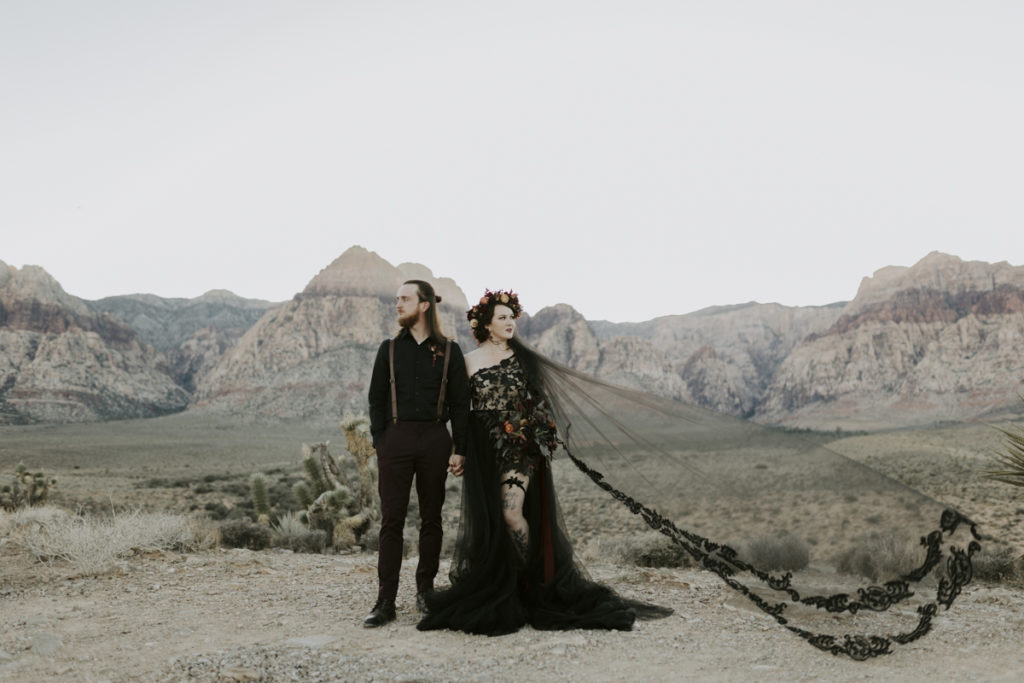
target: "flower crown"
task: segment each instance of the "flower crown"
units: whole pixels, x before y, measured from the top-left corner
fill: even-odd
[[[522,310],[517,294],[511,291],[497,291],[485,290],[484,296],[480,299],[479,303],[468,310],[466,316],[471,328],[475,328],[478,326],[480,317],[485,313],[489,306],[496,305],[505,305],[511,309],[514,318],[520,317]]]

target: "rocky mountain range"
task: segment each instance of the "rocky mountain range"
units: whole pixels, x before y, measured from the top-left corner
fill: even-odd
[[[27,266],[19,270],[0,261],[0,423],[67,422],[147,417],[185,409],[189,401],[189,393],[174,382],[168,374],[165,358],[151,346],[140,341],[138,333],[118,317],[91,310],[85,302],[66,293],[52,277],[39,267]]]
[[[354,246],[317,274],[297,296],[266,313],[223,357],[199,384],[194,395],[194,409],[262,417],[288,418],[365,412],[366,389],[375,353],[381,341],[397,332],[394,309],[395,292],[406,279],[425,279],[434,283],[436,292],[443,298],[438,310],[446,330],[457,330],[465,326],[456,324],[468,306],[465,296],[451,279],[437,278],[424,266],[416,264],[391,265],[374,253]]]
[[[998,416],[1019,409],[1018,395],[1024,392],[1024,268],[1002,263],[967,262],[935,251],[910,268],[885,267],[862,281],[856,297],[827,330],[811,334],[785,358],[766,388],[756,416],[763,421],[808,425],[839,423],[871,427],[896,424],[904,425]]]
[[[85,302],[91,311],[108,314],[125,322],[138,333],[140,341],[165,354],[167,370],[173,380],[191,394],[195,391],[197,383],[215,364],[227,349],[235,345],[240,337],[259,320],[274,303],[262,300],[245,299],[225,290],[212,290],[194,299],[174,298],[163,298],[150,294],[137,294],[116,296]]]
[[[752,303],[718,307],[636,323],[589,321],[566,303],[546,308],[520,320],[520,334],[542,352],[570,366],[621,384],[763,422],[814,428],[877,428],[1004,415],[1020,409],[1016,394],[1024,390],[1024,267],[974,262],[935,252],[911,267],[886,267],[863,280],[855,300],[810,308]],[[439,311],[448,330],[457,332],[463,348],[473,348],[464,325],[465,296],[453,279],[436,277],[423,264],[393,265],[361,247],[352,247],[312,278],[290,301],[274,304],[215,290],[192,300],[133,295],[86,302],[69,295],[41,268],[27,266],[19,271],[0,262],[0,422],[95,420],[148,416],[186,409],[265,419],[325,417],[364,411],[369,369],[380,341],[395,332],[393,295],[402,280],[430,279],[444,299]]]

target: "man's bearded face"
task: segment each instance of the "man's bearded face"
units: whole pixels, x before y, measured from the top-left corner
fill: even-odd
[[[418,295],[416,285],[404,284],[399,289],[396,296],[396,310],[400,326],[407,329],[413,327],[421,318],[422,312]]]
[[[411,328],[419,321],[421,314],[417,307],[412,310],[412,311],[404,315],[399,314],[398,322],[401,327],[407,329]]]

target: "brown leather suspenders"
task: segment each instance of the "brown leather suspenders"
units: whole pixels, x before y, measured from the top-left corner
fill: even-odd
[[[448,378],[448,371],[450,356],[451,340],[446,340],[445,346],[443,371],[440,391],[437,406],[437,422],[442,422],[443,408]]]
[[[451,340],[446,340],[445,345],[443,371],[440,391],[437,406],[437,421],[441,423],[443,415],[443,409],[448,379],[448,372],[450,357]],[[391,338],[389,345],[389,355],[392,419],[394,424],[398,422],[397,399],[397,394],[394,364],[394,351],[395,339]]]
[[[397,395],[394,364],[394,353],[395,339],[391,338],[389,346],[390,385],[392,412],[392,417],[393,423],[398,423],[397,400]]]

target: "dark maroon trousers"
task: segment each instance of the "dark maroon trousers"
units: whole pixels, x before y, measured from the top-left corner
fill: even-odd
[[[394,600],[397,594],[402,558],[403,533],[414,475],[421,521],[419,536],[419,559],[416,574],[417,593],[431,589],[438,570],[442,539],[442,512],[449,457],[452,451],[452,440],[444,425],[437,422],[400,421],[389,426],[378,441],[377,450],[379,479],[378,484],[382,513],[378,562],[379,598]]]

